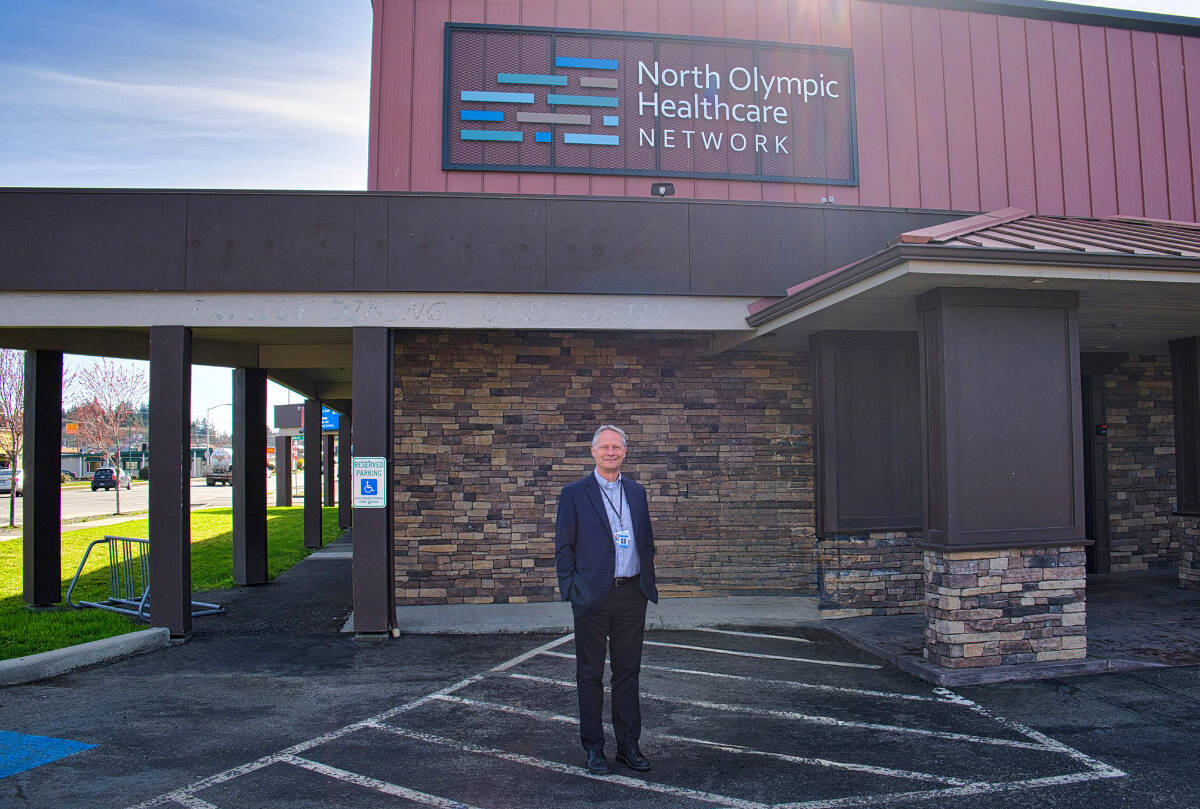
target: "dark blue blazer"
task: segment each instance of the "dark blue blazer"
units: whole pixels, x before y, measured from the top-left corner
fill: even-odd
[[[577,611],[582,612],[603,604],[612,590],[615,566],[615,552],[613,534],[604,504],[600,487],[593,472],[563,488],[559,498],[556,522],[556,563],[560,592],[564,601],[569,601]],[[631,514],[640,566],[639,589],[649,600],[658,603],[658,594],[655,582],[653,535],[644,486],[622,474],[622,485],[625,499]]]

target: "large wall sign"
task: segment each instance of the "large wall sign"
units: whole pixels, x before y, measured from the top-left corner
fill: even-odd
[[[660,35],[447,23],[445,33],[445,81],[443,163],[445,169],[535,171],[696,177],[849,185],[858,184],[851,51],[839,48]]]

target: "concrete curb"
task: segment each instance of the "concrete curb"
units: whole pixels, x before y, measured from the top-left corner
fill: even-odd
[[[0,686],[20,684],[55,676],[82,667],[143,653],[168,646],[170,638],[169,630],[164,626],[135,632],[32,655],[0,661]]]
[[[750,627],[784,629],[820,621],[816,598],[809,596],[729,596],[725,597],[664,597],[660,604],[648,604],[646,630],[686,630],[720,627]],[[470,604],[402,606],[396,608],[397,624],[402,634],[479,634],[567,633],[573,631],[573,617],[570,606],[562,601],[514,604]],[[343,627],[342,632],[355,632],[353,612]]]

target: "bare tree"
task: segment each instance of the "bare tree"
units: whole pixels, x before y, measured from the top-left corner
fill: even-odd
[[[11,473],[9,495],[9,527],[15,526],[15,502],[17,483],[16,475],[19,467],[23,441],[24,375],[24,352],[10,349],[0,349],[0,454],[7,458]]]
[[[77,372],[76,386],[82,399],[78,411],[79,437],[88,444],[99,448],[112,457],[112,465],[116,471],[116,513],[120,514],[120,452],[127,439],[136,429],[138,408],[146,398],[146,376],[144,370],[103,358]]]

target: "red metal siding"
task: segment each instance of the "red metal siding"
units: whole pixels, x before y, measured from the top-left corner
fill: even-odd
[[[1060,215],[1064,213],[1064,188],[1060,142],[1059,109],[1056,84],[1052,22],[1030,20],[1026,22],[1027,54],[1030,78],[1029,87],[1031,112],[1037,210],[1045,214]]]
[[[1092,216],[1107,216],[1118,212],[1116,179],[1115,146],[1112,131],[1112,107],[1108,74],[1105,29],[1082,26],[1079,31],[1081,40],[1085,114],[1087,130],[1092,209]]]
[[[1200,81],[1194,77],[1200,76],[1200,39],[1183,39],[1185,71],[1187,75],[1193,77],[1187,84],[1189,130],[1190,134],[1191,174],[1196,214],[1200,218]]]
[[[981,206],[975,112],[974,85],[972,80],[969,17],[965,12],[940,12],[942,36],[942,57],[944,65],[944,78],[950,193],[950,208],[961,210],[979,210]]]
[[[1164,129],[1169,208],[1171,219],[1193,220],[1195,216],[1193,180],[1189,144],[1187,90],[1183,60],[1183,45],[1180,37],[1158,36],[1162,87],[1162,110],[1164,118]],[[1193,83],[1200,84],[1200,79],[1194,79]]]
[[[1009,205],[1004,122],[997,17],[970,13],[969,19],[976,126],[976,146],[979,164],[980,205],[983,210],[996,210]]]
[[[912,9],[913,55],[914,75],[925,77],[923,81],[916,85],[916,112],[920,203],[921,207],[946,209],[951,207],[949,152],[946,95],[943,68],[941,29],[938,12],[934,9],[916,7]]]
[[[1088,142],[1080,43],[1078,26],[1056,22],[1052,24],[1054,65],[1057,94],[1059,133],[1063,190],[1064,214],[1071,216],[1091,216],[1091,186],[1088,162]]]
[[[818,202],[831,195],[840,204],[991,210],[1013,205],[1049,215],[1144,215],[1195,221],[1200,210],[1200,38],[853,0],[376,0],[370,172],[371,189],[645,197],[655,179],[670,180],[681,198]],[[448,20],[722,37],[850,47],[854,50],[860,182],[856,187],[698,179],[499,172],[442,172],[441,167],[443,24]]]
[[[1161,88],[1159,78],[1157,35],[1146,32],[1132,32],[1136,99],[1144,205],[1145,215],[1156,218],[1169,218]]]

